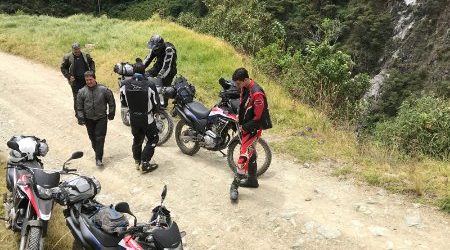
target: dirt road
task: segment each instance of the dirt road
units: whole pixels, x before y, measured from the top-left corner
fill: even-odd
[[[387,193],[377,188],[361,187],[349,181],[340,181],[327,173],[334,163],[327,161],[318,162],[306,167],[275,155],[270,169],[260,180],[260,188],[254,190],[240,189],[240,203],[231,205],[228,195],[232,174],[226,166],[226,160],[217,154],[201,150],[197,155],[190,157],[182,154],[177,147],[173,138],[168,143],[156,149],[155,160],[160,166],[157,171],[147,174],[142,174],[134,169],[131,153],[131,134],[129,128],[123,125],[118,113],[115,120],[109,123],[105,147],[104,170],[95,168],[94,158],[85,127],[77,125],[73,114],[71,91],[61,73],[51,68],[0,52],[0,153],[7,154],[6,141],[14,134],[34,135],[49,140],[50,152],[44,159],[46,169],[58,167],[73,151],[80,150],[85,151],[85,157],[73,163],[81,173],[96,176],[103,186],[99,200],[109,203],[127,200],[140,221],[148,220],[151,210],[159,201],[160,192],[164,184],[168,185],[167,207],[171,210],[181,229],[186,231],[185,244],[186,249],[429,249],[450,249],[450,216],[439,211],[435,208],[410,203],[400,196]]]

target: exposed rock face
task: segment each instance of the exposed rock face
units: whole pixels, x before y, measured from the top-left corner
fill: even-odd
[[[372,80],[372,86],[366,96],[376,96],[380,93],[380,89],[386,79],[389,79],[389,71],[396,69],[404,74],[408,74],[414,72],[419,74],[421,86],[415,87],[416,91],[421,91],[437,93],[443,95],[450,96],[450,77],[449,73],[450,63],[450,0],[438,0],[405,0],[403,1],[389,1],[389,8],[392,18],[394,28],[391,41],[387,46],[384,57],[380,59],[383,65],[379,73]]]

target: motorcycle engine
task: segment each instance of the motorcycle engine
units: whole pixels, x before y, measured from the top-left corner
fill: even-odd
[[[207,130],[204,137],[205,148],[210,149],[214,149],[223,143],[223,139],[221,136],[221,134],[228,122],[222,119],[217,119],[215,123],[212,124],[210,130]]]
[[[204,138],[205,146],[205,147],[209,149],[213,149],[216,145],[217,135],[211,130],[206,131]]]

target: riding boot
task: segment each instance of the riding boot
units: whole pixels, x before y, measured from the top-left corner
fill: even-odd
[[[238,189],[240,181],[240,176],[237,174],[236,174],[230,187],[230,198],[232,202],[236,202],[238,199],[239,194]]]
[[[248,176],[246,179],[242,179],[239,184],[240,187],[254,188],[258,188],[259,186],[259,184],[257,178],[257,170],[256,157],[252,157],[250,160],[248,168]]]

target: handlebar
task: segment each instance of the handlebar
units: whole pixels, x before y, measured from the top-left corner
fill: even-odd
[[[41,170],[45,172],[50,172],[63,174],[67,174],[71,172],[76,172],[77,170],[78,169],[74,169],[64,168],[64,169],[59,171],[50,169],[45,169],[41,168],[31,167],[27,166],[22,163],[10,163],[14,166],[9,166],[5,167],[5,169],[14,168],[18,168],[33,172],[32,171],[33,169],[37,169]]]
[[[60,171],[64,173],[77,172],[77,169],[73,169],[65,168],[65,169],[62,170],[64,171]]]

